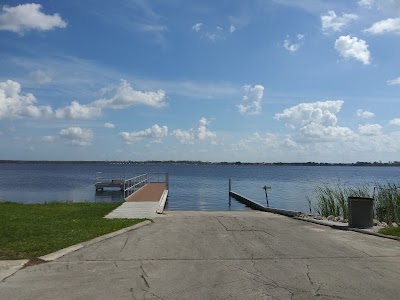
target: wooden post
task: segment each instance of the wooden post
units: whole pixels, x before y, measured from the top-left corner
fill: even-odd
[[[165,176],[166,176],[166,189],[169,190],[169,175],[167,172]]]
[[[231,192],[231,178],[229,178],[229,192]]]

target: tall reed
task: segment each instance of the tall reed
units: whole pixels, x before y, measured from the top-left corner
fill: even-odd
[[[394,222],[399,224],[400,208],[400,185],[392,183],[376,183],[374,188],[366,184],[354,186],[347,186],[337,181],[335,184],[326,184],[321,186],[317,186],[314,191],[314,197],[306,196],[310,209],[310,213],[313,211],[318,214],[325,217],[330,216],[330,215],[343,217],[344,219],[348,219],[348,197],[363,197],[374,198],[374,212],[376,217],[379,221],[383,221],[389,224]]]
[[[370,193],[369,189],[366,185],[354,186],[347,186],[339,182],[334,183],[336,184],[326,184],[321,186],[317,186],[314,191],[314,200],[309,196],[306,197],[309,204],[310,210],[314,210],[318,214],[325,217],[330,216],[330,215],[344,217],[342,218],[347,219],[348,213],[348,197],[370,197]]]
[[[400,206],[400,186],[393,183],[387,183],[385,184],[376,184],[374,192],[375,203],[374,208],[375,208],[376,216],[379,221],[383,221],[389,224],[394,222],[399,224]]]

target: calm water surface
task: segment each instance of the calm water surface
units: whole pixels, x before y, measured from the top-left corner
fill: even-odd
[[[400,167],[354,167],[332,166],[288,166],[194,165],[155,164],[133,165],[89,164],[67,163],[59,164],[21,163],[0,164],[0,200],[14,201],[24,203],[42,203],[55,201],[92,202],[102,202],[119,201],[123,198],[119,192],[109,193],[95,193],[94,185],[97,172],[109,173],[114,174],[117,179],[124,174],[142,173],[151,172],[169,173],[169,196],[167,209],[172,210],[243,210],[248,208],[233,199],[229,202],[228,191],[228,178],[232,178],[232,190],[250,198],[262,204],[266,204],[264,190],[260,187],[267,185],[273,188],[268,192],[270,207],[299,210],[304,212],[308,212],[307,194],[311,194],[316,186],[339,181],[346,184],[369,184],[372,188],[375,182],[400,182]]]

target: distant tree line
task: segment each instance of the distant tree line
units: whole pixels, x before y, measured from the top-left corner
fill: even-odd
[[[0,163],[41,163],[45,164],[48,163],[55,164],[53,163],[62,164],[169,164],[192,165],[259,165],[263,166],[267,165],[274,166],[272,165],[279,166],[400,166],[400,161],[390,161],[385,163],[380,161],[370,162],[366,162],[358,161],[355,163],[340,163],[308,162],[275,162],[271,163],[263,162],[243,162],[239,161],[233,162],[212,162],[197,160],[157,160],[135,161],[130,160],[126,161],[61,161],[39,160],[0,160]]]

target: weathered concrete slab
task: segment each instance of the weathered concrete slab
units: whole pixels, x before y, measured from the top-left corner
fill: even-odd
[[[12,275],[24,266],[28,261],[27,259],[23,260],[0,260],[0,282]]]
[[[247,212],[170,212],[163,218],[159,218],[149,225],[83,248],[60,258],[56,261],[22,269],[0,284],[0,295],[6,299],[207,299],[397,299],[400,294],[400,242],[354,232],[338,230],[269,213],[251,211]]]

